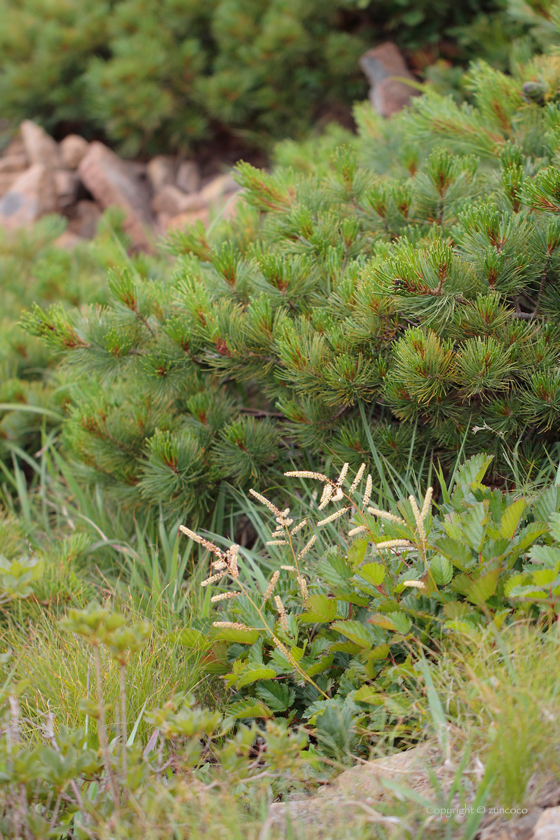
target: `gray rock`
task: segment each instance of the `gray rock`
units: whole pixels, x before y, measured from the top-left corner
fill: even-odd
[[[400,79],[409,79],[415,83],[414,75],[410,72],[398,47],[392,42],[386,42],[362,55],[359,61],[361,68],[371,85],[369,97],[372,106],[381,116],[388,117],[399,111],[409,103],[411,97],[419,95],[419,91]]]
[[[20,130],[22,139],[26,154],[31,164],[41,164],[53,168],[60,168],[60,158],[58,145],[54,139],[39,125],[29,120],[25,120],[21,123]]]
[[[53,212],[57,209],[57,198],[55,184],[50,167],[37,163],[18,176],[6,194],[0,200],[0,224],[6,228],[11,229],[32,225],[42,214]]]
[[[123,226],[130,238],[134,247],[147,250],[151,249],[147,228],[153,224],[154,220],[151,212],[148,188],[139,178],[132,173],[131,168],[104,144],[95,141],[90,144],[87,153],[79,165],[79,174],[84,184],[102,208],[117,206],[123,209],[126,214]]]
[[[175,183],[177,187],[187,194],[191,194],[196,192],[200,189],[201,179],[199,168],[195,161],[189,160],[182,162],[179,166]]]
[[[63,167],[72,170],[77,169],[81,161],[87,152],[89,144],[82,136],[72,134],[65,137],[60,143],[59,147],[61,160]]]
[[[184,212],[190,212],[204,209],[207,205],[207,200],[199,193],[188,195],[183,192],[171,184],[167,184],[156,193],[152,201],[152,208],[155,214],[164,213],[170,216],[174,216]]]

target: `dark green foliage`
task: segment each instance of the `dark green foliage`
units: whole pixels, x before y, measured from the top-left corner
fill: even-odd
[[[475,105],[462,106],[433,94],[417,99],[413,109],[388,122],[377,118],[366,104],[356,110],[361,136],[331,155],[333,135],[298,148],[285,143],[280,152],[284,165],[268,176],[244,163],[237,171],[247,199],[234,221],[215,226],[208,238],[202,226],[172,235],[170,247],[178,257],[172,282],[120,273],[111,280],[113,302],[109,309],[68,316],[40,312],[28,317],[28,327],[65,352],[68,363],[100,383],[93,400],[81,399],[67,428],[67,442],[92,477],[125,490],[127,497],[161,502],[168,511],[191,515],[211,506],[217,482],[225,478],[246,487],[292,460],[333,458],[356,465],[378,452],[399,469],[430,456],[452,465],[458,452],[494,451],[496,475],[511,475],[514,458],[529,474],[557,456],[560,413],[560,300],[557,290],[560,267],[560,193],[556,164],[560,147],[560,105],[550,101],[545,106],[523,100],[522,86],[539,74],[554,91],[560,68],[557,57],[539,57],[511,78],[478,63],[468,75]]]
[[[462,5],[442,0],[392,2],[349,0],[163,0],[157,3],[144,0],[95,0],[85,9],[81,0],[56,0],[47,4],[33,0],[1,0],[0,5],[0,111],[3,117],[18,121],[24,117],[35,119],[54,131],[70,126],[89,135],[102,131],[125,152],[188,150],[193,144],[227,127],[259,145],[271,136],[283,137],[309,127],[310,122],[333,106],[347,105],[366,93],[366,84],[357,64],[359,54],[386,37],[396,37],[403,47],[415,48],[439,41],[445,32],[495,8],[493,0],[470,0]]]

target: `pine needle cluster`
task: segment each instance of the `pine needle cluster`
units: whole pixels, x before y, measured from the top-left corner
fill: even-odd
[[[508,472],[503,450],[514,450],[527,467],[539,463],[559,444],[560,396],[560,183],[557,176],[560,147],[560,60],[553,55],[535,58],[509,77],[481,63],[472,67],[468,79],[474,103],[462,106],[434,93],[419,98],[407,112],[383,123],[366,105],[356,108],[360,137],[321,160],[321,145],[300,147],[298,160],[293,147],[281,150],[285,164],[269,175],[243,163],[236,171],[245,199],[234,221],[215,226],[210,234],[200,225],[174,234],[167,246],[177,257],[174,280],[143,279],[125,271],[111,275],[111,306],[68,315],[37,309],[27,317],[27,327],[62,352],[76,373],[98,383],[96,396],[76,406],[67,430],[68,443],[90,474],[137,498],[188,514],[210,506],[222,479],[247,487],[304,453],[319,467],[325,455],[356,468],[371,459],[372,444],[398,468],[407,464],[412,448],[419,461],[427,453],[450,464],[462,446],[467,455],[482,450],[496,454],[496,470]],[[526,96],[526,84],[534,79],[547,88],[542,102]]]

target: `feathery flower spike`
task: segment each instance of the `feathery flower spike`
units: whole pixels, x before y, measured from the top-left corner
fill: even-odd
[[[214,627],[232,629],[249,630],[253,628],[251,628],[241,623],[224,621],[216,621],[212,623],[213,628]]]
[[[226,575],[227,571],[222,571],[215,574],[202,581],[200,585],[203,587],[210,585],[222,579]]]
[[[313,535],[303,549],[299,552],[298,557],[298,561],[303,559],[315,543],[317,539],[317,535]]]
[[[342,489],[343,488],[337,488],[332,496],[331,500],[333,503],[342,500],[344,497],[344,493]]]
[[[196,542],[200,544],[218,557],[223,559],[224,554],[218,547],[208,540],[194,532],[185,526],[180,524],[179,528],[182,532]]]
[[[276,605],[277,610],[279,614],[280,624],[283,630],[287,632],[288,630],[288,623],[286,611],[280,596],[275,596],[274,600]]]
[[[306,600],[308,596],[308,588],[306,579],[302,575],[298,575],[298,581],[303,599]]]
[[[362,463],[351,485],[350,490],[351,495],[357,488],[362,478],[365,471],[366,465],[365,463]]]
[[[345,507],[335,512],[328,517],[318,522],[317,525],[320,526],[324,525],[328,523],[336,520],[350,509],[349,507]]]
[[[328,504],[334,492],[334,487],[330,484],[324,484],[323,490],[319,504],[317,509],[322,510]]]
[[[364,533],[368,530],[366,526],[361,525],[356,527],[352,529],[348,532],[348,536],[354,536],[360,533]]]
[[[277,582],[279,578],[279,572],[277,569],[273,574],[270,580],[266,591],[264,595],[264,601],[267,601],[272,594],[275,588]]]
[[[329,480],[327,476],[323,474],[315,472],[309,471],[291,471],[283,473],[286,477],[290,477],[309,478],[318,480],[322,482],[328,482]]]
[[[429,487],[426,493],[422,508],[420,514],[422,521],[424,521],[429,511],[433,495],[433,487]]]
[[[291,530],[290,535],[293,536],[299,532],[301,530],[307,525],[307,519],[304,519]]]
[[[283,565],[280,567],[282,570],[289,571],[297,571],[297,570],[295,566],[287,565]]]
[[[405,539],[395,539],[382,542],[376,544],[376,549],[386,549],[400,547],[414,548],[411,542]]]
[[[368,507],[367,509],[369,513],[378,517],[397,522],[400,524],[406,524],[402,518],[389,512],[384,511],[373,507]]]
[[[275,539],[267,541],[266,545],[279,546],[284,545],[288,545],[288,540]]]
[[[341,487],[348,472],[349,467],[349,463],[345,463],[342,468],[339,476],[336,482],[336,486],[340,488]]]
[[[417,526],[417,531],[419,536],[422,543],[425,544],[426,540],[426,534],[423,525],[423,520],[421,514],[414,496],[410,495],[409,499]]]
[[[211,602],[217,602],[231,599],[237,597],[241,593],[237,592],[224,592],[226,593],[221,593],[211,597]]]
[[[282,517],[282,512],[271,502],[268,499],[251,488],[248,492],[253,496],[269,509],[276,517]]]
[[[404,581],[403,584],[405,586],[420,589],[424,589],[426,588],[425,584],[421,581],[415,580],[412,580],[408,581]]]
[[[239,578],[238,562],[238,558],[239,546],[236,544],[232,544],[226,555],[226,560],[228,564],[228,571],[235,579]]]
[[[371,474],[368,474],[366,482],[366,486],[363,499],[363,507],[367,506],[371,498],[373,486],[373,482]]]

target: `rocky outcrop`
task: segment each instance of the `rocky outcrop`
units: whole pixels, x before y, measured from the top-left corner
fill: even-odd
[[[230,216],[234,210],[234,194],[238,188],[230,174],[224,174],[203,178],[196,161],[158,155],[147,163],[124,161],[101,142],[89,142],[79,135],[68,135],[59,144],[39,125],[27,120],[22,123],[18,133],[0,156],[0,226],[10,229],[29,226],[45,213],[58,212],[68,217],[68,232],[61,244],[68,247],[94,236],[101,212],[109,206],[119,206],[125,213],[124,227],[135,249],[150,250],[157,236],[171,229],[182,228],[200,219],[206,224],[214,212]]]
[[[389,117],[409,104],[411,97],[419,95],[419,91],[414,87],[416,80],[408,68],[403,56],[394,42],[386,42],[368,51],[361,56],[359,63],[371,86],[369,96],[372,106],[382,117]],[[407,78],[414,84],[407,84]]]

